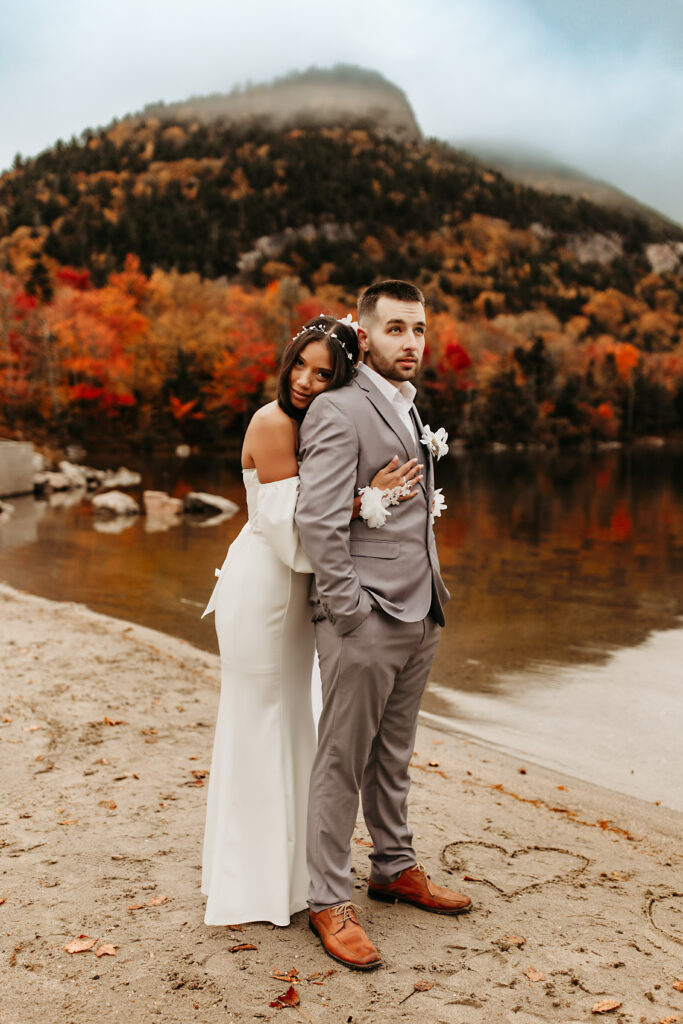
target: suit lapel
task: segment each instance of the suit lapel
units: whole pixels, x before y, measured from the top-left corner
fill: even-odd
[[[367,376],[360,372],[356,378],[356,382],[366,395],[377,411],[396,435],[402,444],[407,459],[415,457],[415,439],[410,437],[410,433],[393,406]]]
[[[420,441],[418,439],[418,454],[426,469],[426,477],[422,484],[424,490],[429,493],[433,490],[434,482],[434,477],[433,460],[430,449]],[[411,411],[412,417],[417,429],[417,437],[420,438],[424,432],[424,428],[420,417],[414,404]]]

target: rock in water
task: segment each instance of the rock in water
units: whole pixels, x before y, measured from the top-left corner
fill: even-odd
[[[85,470],[80,466],[66,460],[62,460],[59,464],[59,471],[66,476],[72,487],[86,489],[88,484],[88,479]]]
[[[138,486],[141,482],[141,475],[135,471],[131,471],[124,467],[120,467],[117,471],[106,471],[101,486],[107,488],[126,488]]]
[[[181,499],[172,497],[165,492],[152,490],[145,490],[143,493],[143,504],[146,515],[157,516],[176,516],[182,514],[183,510],[183,503]]]
[[[238,510],[239,506],[235,503],[221,496],[200,492],[191,492],[185,496],[183,504],[184,512],[192,514],[212,514],[221,513],[225,515],[234,515]]]
[[[120,491],[113,490],[96,496],[92,499],[93,510],[96,514],[101,515],[128,516],[140,514],[140,508],[137,502],[130,496]]]
[[[34,490],[39,494],[48,494],[58,491],[65,491],[71,489],[73,485],[71,481],[67,475],[61,472],[49,471],[35,473],[34,480]]]

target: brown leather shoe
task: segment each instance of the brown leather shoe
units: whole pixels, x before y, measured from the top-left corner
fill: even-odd
[[[402,901],[434,913],[453,915],[469,911],[471,907],[471,901],[469,897],[452,891],[433,883],[422,865],[416,865],[403,871],[396,881],[383,884],[370,880],[368,886],[368,894],[372,899],[390,902]]]
[[[310,911],[309,918],[310,928],[320,939],[327,953],[338,962],[350,968],[358,970],[371,970],[381,965],[381,956],[359,923],[355,906],[348,901],[318,912]]]

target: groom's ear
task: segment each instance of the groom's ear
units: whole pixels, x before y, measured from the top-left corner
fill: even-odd
[[[357,330],[359,345],[360,349],[364,352],[368,350],[367,337],[367,331],[360,325]]]

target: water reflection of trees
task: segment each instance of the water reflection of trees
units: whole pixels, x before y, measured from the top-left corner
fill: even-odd
[[[451,462],[440,475],[448,498],[448,511],[438,524],[438,543],[443,572],[452,595],[447,625],[432,676],[442,684],[465,690],[498,690],[505,673],[526,672],[530,685],[543,682],[543,664],[601,663],[614,648],[641,643],[653,629],[667,629],[679,624],[683,608],[683,518],[681,510],[683,451],[610,451],[597,456],[584,451],[570,456],[516,454]]]

